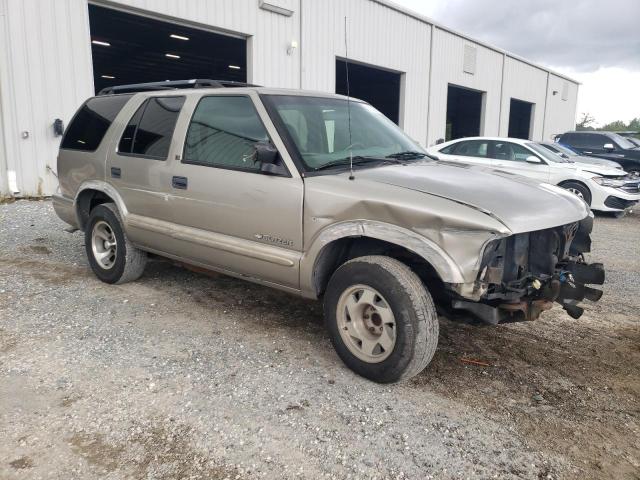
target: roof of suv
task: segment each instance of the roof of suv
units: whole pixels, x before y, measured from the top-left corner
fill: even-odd
[[[213,87],[209,88],[185,89],[174,89],[152,90],[133,92],[117,92],[98,95],[101,97],[106,97],[120,95],[135,95],[142,94],[148,96],[162,96],[216,94],[228,95],[231,94],[245,94],[249,92],[255,92],[259,94],[280,95],[299,96],[329,98],[337,98],[347,100],[348,97],[338,94],[318,91],[294,89],[277,88],[246,86],[248,87],[238,87],[221,89]],[[363,101],[353,97],[349,98],[353,101]]]

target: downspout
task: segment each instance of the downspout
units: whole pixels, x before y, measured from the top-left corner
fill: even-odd
[[[504,98],[503,97],[504,93],[505,73],[506,59],[506,55],[507,54],[503,53],[502,75],[501,78],[500,101],[499,108],[498,131],[498,136],[502,136],[501,130],[502,124],[502,118]],[[507,133],[505,136],[508,136],[508,130]]]
[[[7,152],[5,139],[6,135],[4,117],[4,109],[2,81],[2,77],[0,77],[0,198],[6,194],[10,196],[14,194],[12,190],[17,189],[17,186],[9,187],[9,182],[8,178],[9,174],[7,159]],[[8,7],[5,0],[0,0],[0,41],[0,50],[4,49],[8,42],[5,42],[5,34],[6,16]],[[4,66],[4,61],[8,59],[1,50],[0,53],[0,71],[4,70],[8,71],[8,63]]]
[[[299,0],[299,8],[298,12],[299,16],[299,49],[298,47],[299,53],[299,89],[303,89],[303,55],[302,50],[304,45],[303,38],[303,0]]]
[[[427,128],[425,146],[429,148],[429,136],[431,124],[431,120],[430,116],[431,108],[432,86],[433,73],[433,59],[434,37],[434,31],[436,26],[432,24],[431,26],[430,39],[429,62],[428,88],[427,121]]]
[[[550,72],[547,71],[547,80],[546,84],[545,101],[543,115],[542,136],[542,141],[546,140],[545,139],[546,120],[546,116],[548,105],[548,96],[549,88],[550,76]]]

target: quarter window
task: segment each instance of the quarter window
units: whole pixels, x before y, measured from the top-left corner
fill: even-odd
[[[113,96],[94,97],[88,100],[78,111],[71,122],[67,130],[61,143],[61,149],[65,149],[85,151],[95,151],[99,146],[106,133],[118,114],[131,97],[131,95],[119,95]]]
[[[122,154],[130,154],[163,160],[167,158],[177,119],[186,97],[153,97],[143,103],[133,116],[127,125],[120,140],[118,150]]]
[[[184,151],[183,162],[232,169],[252,171],[258,171],[261,166],[254,161],[254,147],[256,143],[270,140],[267,132],[256,111],[251,99],[245,96],[210,96],[202,98],[195,110],[187,134]]]

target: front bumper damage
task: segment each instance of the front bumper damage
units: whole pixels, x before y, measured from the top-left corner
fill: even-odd
[[[560,304],[571,317],[577,319],[583,314],[584,310],[579,304],[582,300],[599,301],[603,292],[588,285],[602,285],[606,277],[602,264],[585,262],[584,254],[590,251],[591,243],[590,236],[593,226],[593,216],[579,222],[543,230],[513,235],[493,242],[486,248],[477,282],[484,293],[478,302],[471,302],[460,297],[452,298],[451,305],[454,313],[469,313],[486,323],[493,324],[534,320],[556,303]]]

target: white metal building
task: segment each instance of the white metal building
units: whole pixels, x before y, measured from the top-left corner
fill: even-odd
[[[213,78],[245,81],[266,86],[296,88],[345,93],[345,16],[348,20],[348,55],[351,94],[375,105],[426,147],[441,139],[472,135],[515,136],[541,140],[574,128],[578,82],[497,48],[485,44],[383,0],[0,0],[0,195],[35,196],[52,194],[58,185],[55,175],[57,149],[60,141],[52,126],[57,118],[67,124],[79,105],[103,86],[155,80],[194,78]]]

